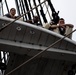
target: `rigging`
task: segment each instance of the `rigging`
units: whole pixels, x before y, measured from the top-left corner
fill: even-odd
[[[54,24],[57,24],[59,20],[60,17],[58,16],[59,12],[60,11],[56,12],[55,10],[52,3],[51,4],[51,0],[47,0],[48,2],[49,7],[50,6],[52,13],[52,18],[53,16],[52,22],[53,20]]]

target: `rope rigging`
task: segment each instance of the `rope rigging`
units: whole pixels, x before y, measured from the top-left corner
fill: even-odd
[[[47,20],[44,13],[43,7],[40,5],[40,12],[45,23],[47,23]],[[40,0],[37,1],[40,3]]]

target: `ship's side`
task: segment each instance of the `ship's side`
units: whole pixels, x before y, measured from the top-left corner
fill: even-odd
[[[5,75],[7,74],[12,75],[26,75],[24,74],[32,75],[30,74],[34,75],[39,74],[43,75],[48,74],[48,75],[53,74],[53,75],[60,74],[60,75],[63,74],[63,75],[68,74],[69,70],[71,70],[73,66],[74,64],[75,66],[76,60],[76,52],[75,54],[76,46],[76,42],[75,42],[71,39],[67,37],[60,41],[56,44],[52,46],[51,45],[60,39],[62,39],[64,36],[61,35],[56,33],[56,32],[51,31],[44,28],[40,26],[36,26],[25,22],[20,21],[16,21],[16,22],[11,24],[0,32],[0,47],[1,51],[9,52],[9,59],[6,70],[5,71]],[[5,25],[11,21],[12,23],[13,19],[5,18],[7,17],[2,17],[0,21],[1,27],[4,25]],[[38,54],[39,53],[41,54],[37,55],[39,56],[33,57]],[[47,47],[50,46],[50,48]],[[40,53],[42,51],[44,52]],[[32,59],[32,60],[29,59],[33,58]],[[29,60],[31,61],[28,61]],[[20,66],[21,65],[23,66]]]

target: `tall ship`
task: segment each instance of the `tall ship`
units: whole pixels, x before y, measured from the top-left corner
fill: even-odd
[[[76,43],[73,39],[72,41],[72,33],[76,31],[76,28],[74,31],[73,29],[73,25],[71,24],[64,24],[65,26],[65,30],[64,35],[60,33],[59,27],[61,27],[62,26],[58,26],[59,21],[61,17],[57,14],[59,14],[59,11],[56,11],[53,5],[51,0],[12,0],[15,3],[11,3],[11,0],[5,0],[0,0],[0,75],[75,75],[76,73]],[[15,19],[11,18],[5,16],[5,12],[10,13],[10,8],[9,4],[10,2],[12,7],[15,5],[15,7],[17,15]],[[38,17],[38,23],[34,23],[33,21],[37,19]],[[33,18],[36,17],[35,19]]]

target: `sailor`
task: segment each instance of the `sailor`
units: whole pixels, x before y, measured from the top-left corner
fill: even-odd
[[[27,20],[26,22],[39,26],[41,26],[41,24],[39,22],[39,17],[38,16],[34,16],[32,20]]]
[[[39,25],[39,17],[38,16],[34,16],[32,22],[34,24]]]
[[[15,17],[16,11],[16,9],[15,8],[11,8],[9,13],[8,13],[3,16],[7,16],[5,17],[16,19],[17,17],[16,15]]]
[[[65,20],[62,18],[60,18],[58,23],[59,27],[59,31],[61,35],[65,35],[66,28],[65,24]]]
[[[58,26],[59,30],[59,33],[62,35],[67,35],[72,31],[73,25],[71,24],[65,24],[65,20],[62,18],[60,18],[59,21],[58,25],[59,23],[59,28]]]
[[[50,23],[46,23],[43,25],[44,27],[45,28],[53,31],[60,34],[66,36],[64,35],[68,35],[72,30],[73,26],[72,24],[65,24],[65,20],[62,18],[60,18],[58,24],[56,25],[54,25]],[[68,37],[71,38],[71,36]]]

